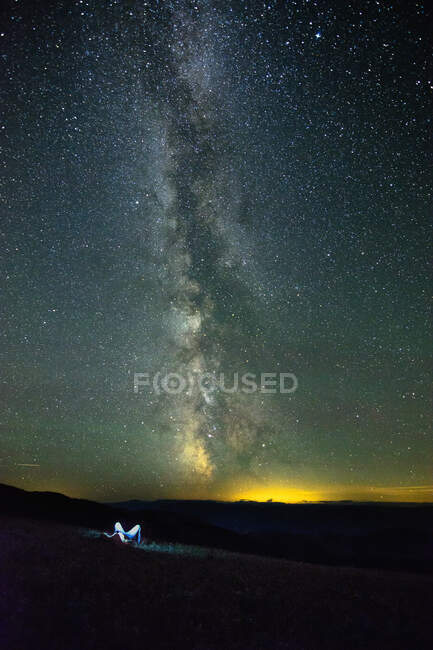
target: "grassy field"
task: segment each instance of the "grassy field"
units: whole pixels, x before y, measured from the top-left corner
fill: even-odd
[[[338,567],[324,567],[173,544],[151,544],[145,549],[123,545],[99,536],[99,532],[23,519],[0,517],[0,647],[8,650],[47,649],[60,650],[115,649],[261,650],[275,650],[376,648],[382,650],[431,648],[433,641],[432,611],[433,599],[433,577],[420,575]]]

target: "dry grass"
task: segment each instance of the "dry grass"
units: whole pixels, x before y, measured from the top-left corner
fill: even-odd
[[[428,648],[433,642],[431,611],[433,600],[433,577],[391,573],[369,570],[304,565],[288,561],[231,554],[181,552],[181,547],[147,552],[106,539],[84,536],[79,529],[60,525],[2,517],[0,521],[0,647],[9,650],[39,649],[68,650],[106,649],[229,650],[359,649]]]

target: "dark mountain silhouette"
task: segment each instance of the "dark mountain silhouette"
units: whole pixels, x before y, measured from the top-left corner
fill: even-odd
[[[180,513],[144,510],[134,514],[120,505],[115,507],[86,500],[70,498],[62,494],[49,492],[30,492],[0,483],[0,514],[38,519],[99,529],[111,532],[115,521],[121,521],[126,528],[137,523],[141,524],[144,538],[162,541],[169,541],[242,551],[247,550],[242,536],[219,527],[210,525]],[[255,550],[252,545],[248,552]]]
[[[433,571],[433,505],[352,503],[286,504],[273,502],[261,503],[245,501],[232,503],[208,501],[180,501],[172,500],[148,501],[133,500],[114,504],[103,504],[48,492],[29,492],[0,484],[0,514],[16,515],[111,531],[116,520],[128,527],[140,522],[144,539],[175,542],[283,558],[312,563],[429,572]]]
[[[70,498],[60,493],[48,492],[30,492],[11,486],[0,484],[0,512],[6,514],[32,517],[36,519],[42,519],[86,526],[103,526],[112,524],[113,516],[117,514],[117,509],[113,509],[106,505],[87,500]]]

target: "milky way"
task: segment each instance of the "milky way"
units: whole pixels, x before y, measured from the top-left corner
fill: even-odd
[[[30,3],[6,1],[1,14],[3,89],[0,274],[2,279],[0,469],[2,482],[100,499],[155,497],[326,499],[331,498],[431,500],[432,438],[431,434],[429,312],[430,274],[427,263],[432,191],[429,157],[432,83],[428,73],[428,13],[422,4],[367,2],[360,8],[341,2],[128,2],[124,0]],[[223,375],[226,388],[235,386],[235,374],[294,373],[299,383],[295,392],[248,391],[215,389],[212,379]],[[183,391],[161,389],[169,375],[188,379]],[[159,381],[134,392],[134,377],[139,373]]]
[[[163,289],[167,299],[166,312],[161,316],[166,328],[166,341],[162,344],[171,351],[161,375],[172,373],[192,380],[179,397],[164,398],[161,405],[166,411],[165,426],[172,440],[179,483],[211,480],[215,471],[228,465],[240,444],[244,451],[255,441],[256,422],[244,415],[252,406],[237,399],[235,405],[229,405],[223,395],[216,395],[203,384],[199,389],[194,379],[202,376],[219,377],[224,334],[215,317],[215,303],[218,299],[207,279],[217,280],[224,288],[224,278],[220,276],[220,269],[234,269],[238,282],[242,282],[238,267],[240,258],[248,257],[250,266],[254,265],[254,248],[246,231],[241,243],[242,231],[238,222],[240,198],[237,173],[230,158],[229,138],[218,112],[221,100],[220,85],[226,76],[224,50],[220,45],[225,40],[224,23],[216,9],[209,4],[203,12],[175,10],[172,17],[172,30],[165,43],[166,65],[170,75],[156,95],[159,120],[155,135],[158,150],[156,158],[163,163],[160,176],[151,181],[155,197],[155,206],[151,213],[150,230],[157,223],[155,236],[160,262],[155,268],[157,275],[164,269]],[[215,438],[223,438],[223,445],[215,445]],[[224,423],[219,423],[220,413],[224,414]],[[235,407],[237,416],[229,417]]]

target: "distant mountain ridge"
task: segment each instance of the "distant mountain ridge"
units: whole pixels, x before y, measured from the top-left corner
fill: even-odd
[[[120,521],[128,528],[137,522],[141,524],[144,538],[178,542],[243,551],[245,541],[235,533],[192,519],[179,513],[170,513],[142,510],[138,513],[134,513],[124,508],[81,499],[74,499],[59,493],[45,492],[30,492],[0,483],[0,514],[52,521],[111,531],[115,522]]]
[[[183,543],[320,564],[386,568],[425,572],[433,572],[433,505],[327,503],[315,504],[291,504],[250,502],[180,501],[171,500],[149,501],[134,500],[110,504],[70,498],[62,494],[46,492],[27,492],[18,488],[0,484],[0,514],[47,520],[111,531],[115,521],[121,521],[125,527],[140,523],[145,539]]]
[[[285,530],[292,533],[311,532],[312,527],[317,531],[359,533],[392,527],[401,527],[403,517],[407,526],[412,527],[425,524],[433,514],[433,504],[423,504],[359,502],[348,501],[289,504],[277,502],[260,502],[243,500],[234,502],[203,500],[173,500],[167,499],[152,501],[134,499],[126,501],[106,504],[114,508],[120,508],[130,512],[153,511],[179,513],[207,523],[243,533],[273,529],[277,531]]]
[[[37,518],[59,521],[67,523],[86,525],[105,524],[113,519],[113,510],[110,506],[88,500],[71,498],[58,492],[32,492],[0,483],[0,513],[5,513],[13,515],[30,516]]]

